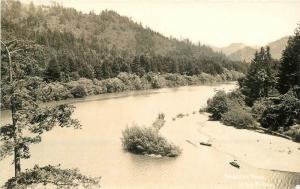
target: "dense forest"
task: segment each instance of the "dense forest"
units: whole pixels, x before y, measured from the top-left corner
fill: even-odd
[[[38,99],[44,101],[66,99],[64,98],[80,97],[91,94],[96,94],[129,90],[168,87],[203,83],[207,81],[218,81],[235,80],[246,72],[248,65],[244,63],[231,61],[224,54],[215,52],[209,47],[201,44],[195,45],[188,40],[180,40],[166,37],[125,17],[119,15],[115,12],[106,10],[98,14],[91,12],[87,15],[72,8],[65,8],[55,2],[50,6],[36,6],[32,4],[23,4],[18,1],[1,1],[1,24],[2,40],[12,52],[13,70],[15,79],[25,79],[29,76],[37,77],[43,88],[48,88],[53,92],[44,99]],[[2,65],[1,73],[3,78],[7,77],[8,69],[8,58],[4,48],[2,48]],[[1,107],[7,108],[10,100],[3,95]],[[2,80],[2,94],[6,93],[5,80]],[[212,79],[214,75],[217,79]]]
[[[104,11],[99,14],[92,13],[84,14],[71,8],[65,8],[57,4],[48,7],[44,6],[24,5],[17,1],[3,1],[1,10],[2,38],[5,42],[14,39],[19,39],[30,40],[42,47],[44,51],[44,59],[41,63],[45,67],[45,72],[35,74],[43,74],[47,79],[51,80],[68,81],[79,77],[103,79],[117,76],[121,72],[130,72],[142,75],[148,72],[173,73],[178,73],[190,75],[198,74],[202,72],[213,74],[221,74],[225,69],[245,72],[246,66],[237,62],[230,61],[225,55],[213,51],[210,47],[203,45],[194,45],[188,40],[181,41],[171,38],[167,38],[152,30],[134,22],[128,18],[119,15],[115,12],[111,11]]]

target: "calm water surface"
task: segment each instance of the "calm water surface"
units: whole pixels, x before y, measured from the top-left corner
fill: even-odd
[[[80,120],[83,128],[79,130],[58,128],[44,135],[42,143],[31,147],[32,158],[27,160],[22,160],[23,169],[30,168],[35,164],[43,165],[50,164],[56,165],[61,163],[63,167],[78,168],[85,174],[102,177],[101,184],[102,188],[112,189],[116,188],[127,189],[141,188],[150,189],[160,188],[162,189],[187,188],[191,189],[196,188],[214,189],[223,188],[233,189],[237,188],[282,189],[294,188],[296,184],[300,184],[300,173],[293,173],[264,170],[245,165],[242,170],[228,166],[229,155],[213,150],[204,152],[181,140],[171,140],[183,149],[182,155],[176,158],[156,158],[131,154],[122,150],[121,142],[121,131],[128,125],[135,123],[142,125],[148,125],[152,123],[160,112],[165,113],[167,122],[161,131],[163,135],[178,136],[182,139],[192,137],[190,133],[186,132],[185,127],[177,124],[172,124],[172,118],[179,113],[192,113],[205,105],[208,98],[213,96],[217,89],[231,90],[235,88],[235,83],[210,86],[197,86],[155,90],[148,92],[136,92],[117,94],[109,94],[91,97],[81,100],[71,100],[65,101],[76,106],[74,117]],[[13,175],[12,159],[8,158],[0,162],[0,184]],[[9,119],[7,112],[2,112],[2,121]]]

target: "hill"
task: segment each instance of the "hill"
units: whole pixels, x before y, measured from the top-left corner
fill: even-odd
[[[64,81],[65,80],[75,80],[81,77],[103,79],[117,76],[121,72],[127,72],[142,75],[148,72],[171,73],[177,73],[191,75],[202,73],[217,74],[223,73],[224,69],[245,72],[247,66],[239,62],[231,61],[223,53],[215,52],[209,47],[201,44],[195,45],[191,43],[188,39],[182,41],[172,38],[166,37],[157,32],[113,11],[108,10],[102,11],[99,15],[92,12],[85,14],[72,8],[66,8],[54,2],[51,6],[36,6],[33,4],[23,4],[18,1],[1,1],[1,24],[2,40],[7,41],[14,39],[30,40],[41,46],[44,52],[43,61],[40,65],[44,66],[39,75],[44,76],[47,81],[52,80]]]
[[[247,46],[245,47],[244,47],[235,51],[228,55],[229,58],[234,61],[242,61],[244,60],[248,62],[254,57],[254,53],[260,49],[256,48],[255,48]],[[270,43],[266,44],[266,46],[269,46],[272,57],[276,59],[280,59],[281,58],[282,50],[285,49],[289,37],[287,36],[280,39]]]
[[[242,43],[231,43],[231,44],[225,47],[212,47],[213,50],[224,53],[225,55],[229,55],[234,52],[245,47],[246,47],[246,45]]]
[[[286,36],[282,38],[268,44],[266,45],[270,47],[271,53],[273,57],[273,58],[280,59],[282,54],[282,51],[286,48],[289,37],[290,36]]]
[[[228,55],[228,57],[232,60],[239,60],[248,62],[254,57],[254,53],[258,50],[257,49],[250,47],[247,46],[234,52]]]

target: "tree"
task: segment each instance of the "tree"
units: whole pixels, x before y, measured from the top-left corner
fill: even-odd
[[[73,107],[65,104],[52,107],[40,107],[37,102],[37,97],[31,94],[34,89],[41,96],[49,94],[44,94],[41,89],[45,86],[41,78],[34,76],[18,76],[18,80],[13,74],[14,63],[12,60],[14,54],[11,52],[17,52],[26,59],[28,55],[28,51],[24,51],[23,47],[18,46],[19,41],[13,41],[5,43],[1,41],[1,43],[5,48],[7,56],[2,57],[2,64],[8,64],[8,75],[4,75],[1,81],[9,88],[8,93],[2,95],[9,96],[12,121],[0,127],[0,138],[1,142],[0,155],[0,161],[8,156],[13,155],[14,157],[15,176],[8,181],[5,186],[7,188],[24,188],[30,185],[36,185],[41,184],[45,185],[50,183],[59,186],[74,186],[79,183],[88,183],[98,185],[99,181],[96,179],[87,177],[74,170],[64,170],[50,165],[45,167],[40,168],[37,166],[32,170],[21,171],[21,159],[26,159],[30,158],[30,153],[29,149],[30,145],[41,142],[41,137],[43,133],[52,130],[55,126],[66,127],[80,128],[81,126],[78,120],[70,118],[74,109]],[[35,177],[38,175],[33,172],[46,173],[50,176],[47,177]],[[30,44],[23,41],[21,44],[30,49]],[[70,175],[69,177],[65,177],[66,173]],[[50,89],[47,93],[51,93]]]
[[[73,78],[69,77],[77,72],[80,76],[92,79],[96,78],[100,79],[112,77],[116,77],[119,72],[133,72],[141,76],[148,72],[173,73],[178,73],[192,75],[196,75],[202,72],[213,74],[220,74],[224,72],[225,68],[228,70],[245,71],[247,64],[243,64],[239,62],[232,62],[223,54],[214,52],[210,47],[203,45],[194,45],[188,40],[181,41],[174,39],[169,39],[156,32],[148,28],[144,28],[128,19],[130,18],[123,17],[112,11],[104,11],[99,16],[91,12],[91,14],[85,14],[69,8],[65,8],[60,5],[53,3],[46,9],[42,6],[31,4],[25,5],[15,0],[2,0],[1,7],[1,35],[4,40],[7,36],[26,39],[33,41],[45,47],[45,62],[50,62],[46,69],[41,70],[40,74],[44,74],[45,79],[49,81],[68,81]],[[101,69],[96,64],[100,64],[106,61],[107,58],[109,63],[108,67],[103,69],[104,77],[100,77]],[[117,24],[109,28],[111,22],[124,24]],[[103,31],[108,34],[106,37],[102,36]],[[121,36],[132,36],[125,38]],[[53,53],[54,56],[49,55]]]
[[[211,115],[210,117],[215,120],[219,120],[221,119],[223,114],[227,112],[229,110],[228,105],[228,99],[225,92],[223,91],[218,91],[215,96],[207,101],[207,112],[211,113]]]
[[[291,89],[296,91],[298,94],[298,98],[300,98],[300,25],[295,31],[295,36],[289,38],[287,46],[283,52],[281,60],[281,63],[279,73],[278,90],[279,90],[281,94],[285,94],[287,92]]]
[[[144,69],[141,65],[141,60],[140,56],[135,56],[132,62],[131,66],[132,72],[140,76],[144,75],[145,74],[145,70]]]
[[[60,67],[58,63],[56,58],[52,58],[49,62],[45,72],[45,77],[47,81],[59,81],[60,79]]]
[[[251,106],[252,106],[254,101],[259,98],[264,97],[268,97],[271,90],[275,87],[276,79],[276,71],[273,70],[275,62],[272,58],[270,52],[270,48],[266,46],[266,50],[262,47],[260,51],[255,53],[255,57],[254,58],[251,62],[250,67],[244,79],[239,82],[242,93],[246,96],[246,103]]]
[[[292,93],[287,93],[283,95],[279,95],[278,97],[270,98],[271,103],[267,104],[267,105],[262,113],[261,118],[259,121],[263,127],[276,131],[280,129],[281,127],[284,131],[288,130],[290,126],[300,121],[300,100],[295,97]]]
[[[111,66],[110,67],[110,62],[108,62],[107,60],[103,62],[101,66],[100,73],[101,79],[106,79],[111,77],[112,73]]]

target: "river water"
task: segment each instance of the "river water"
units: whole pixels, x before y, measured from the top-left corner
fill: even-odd
[[[236,87],[234,83],[209,86],[198,86],[164,89],[116,94],[108,94],[90,97],[78,100],[68,100],[64,102],[75,104],[74,117],[78,119],[84,127],[80,130],[57,128],[45,134],[41,143],[31,147],[31,158],[27,160],[22,160],[22,169],[31,168],[34,164],[45,165],[49,164],[56,165],[60,164],[67,168],[78,168],[85,174],[92,176],[101,176],[101,188],[116,189],[114,188],[127,189],[143,188],[148,189],[162,188],[161,189],[187,188],[191,189],[195,188],[216,189],[222,188],[229,189],[252,188],[267,189],[294,189],[296,184],[300,184],[300,173],[283,172],[260,169],[245,164],[240,170],[229,165],[230,156],[217,150],[209,149],[200,150],[184,140],[197,138],[197,130],[183,121],[171,121],[179,113],[188,113],[192,116],[197,116],[191,113],[206,105],[207,99],[213,96],[217,90],[222,89],[229,91]],[[150,125],[161,111],[166,115],[166,125],[159,131],[173,142],[182,148],[182,155],[176,158],[158,158],[131,154],[123,150],[120,139],[122,130],[133,123],[141,125]],[[13,176],[13,168],[11,164],[12,159],[8,158],[0,162],[0,184],[2,185],[9,177]],[[2,121],[9,119],[8,112],[2,112]]]

